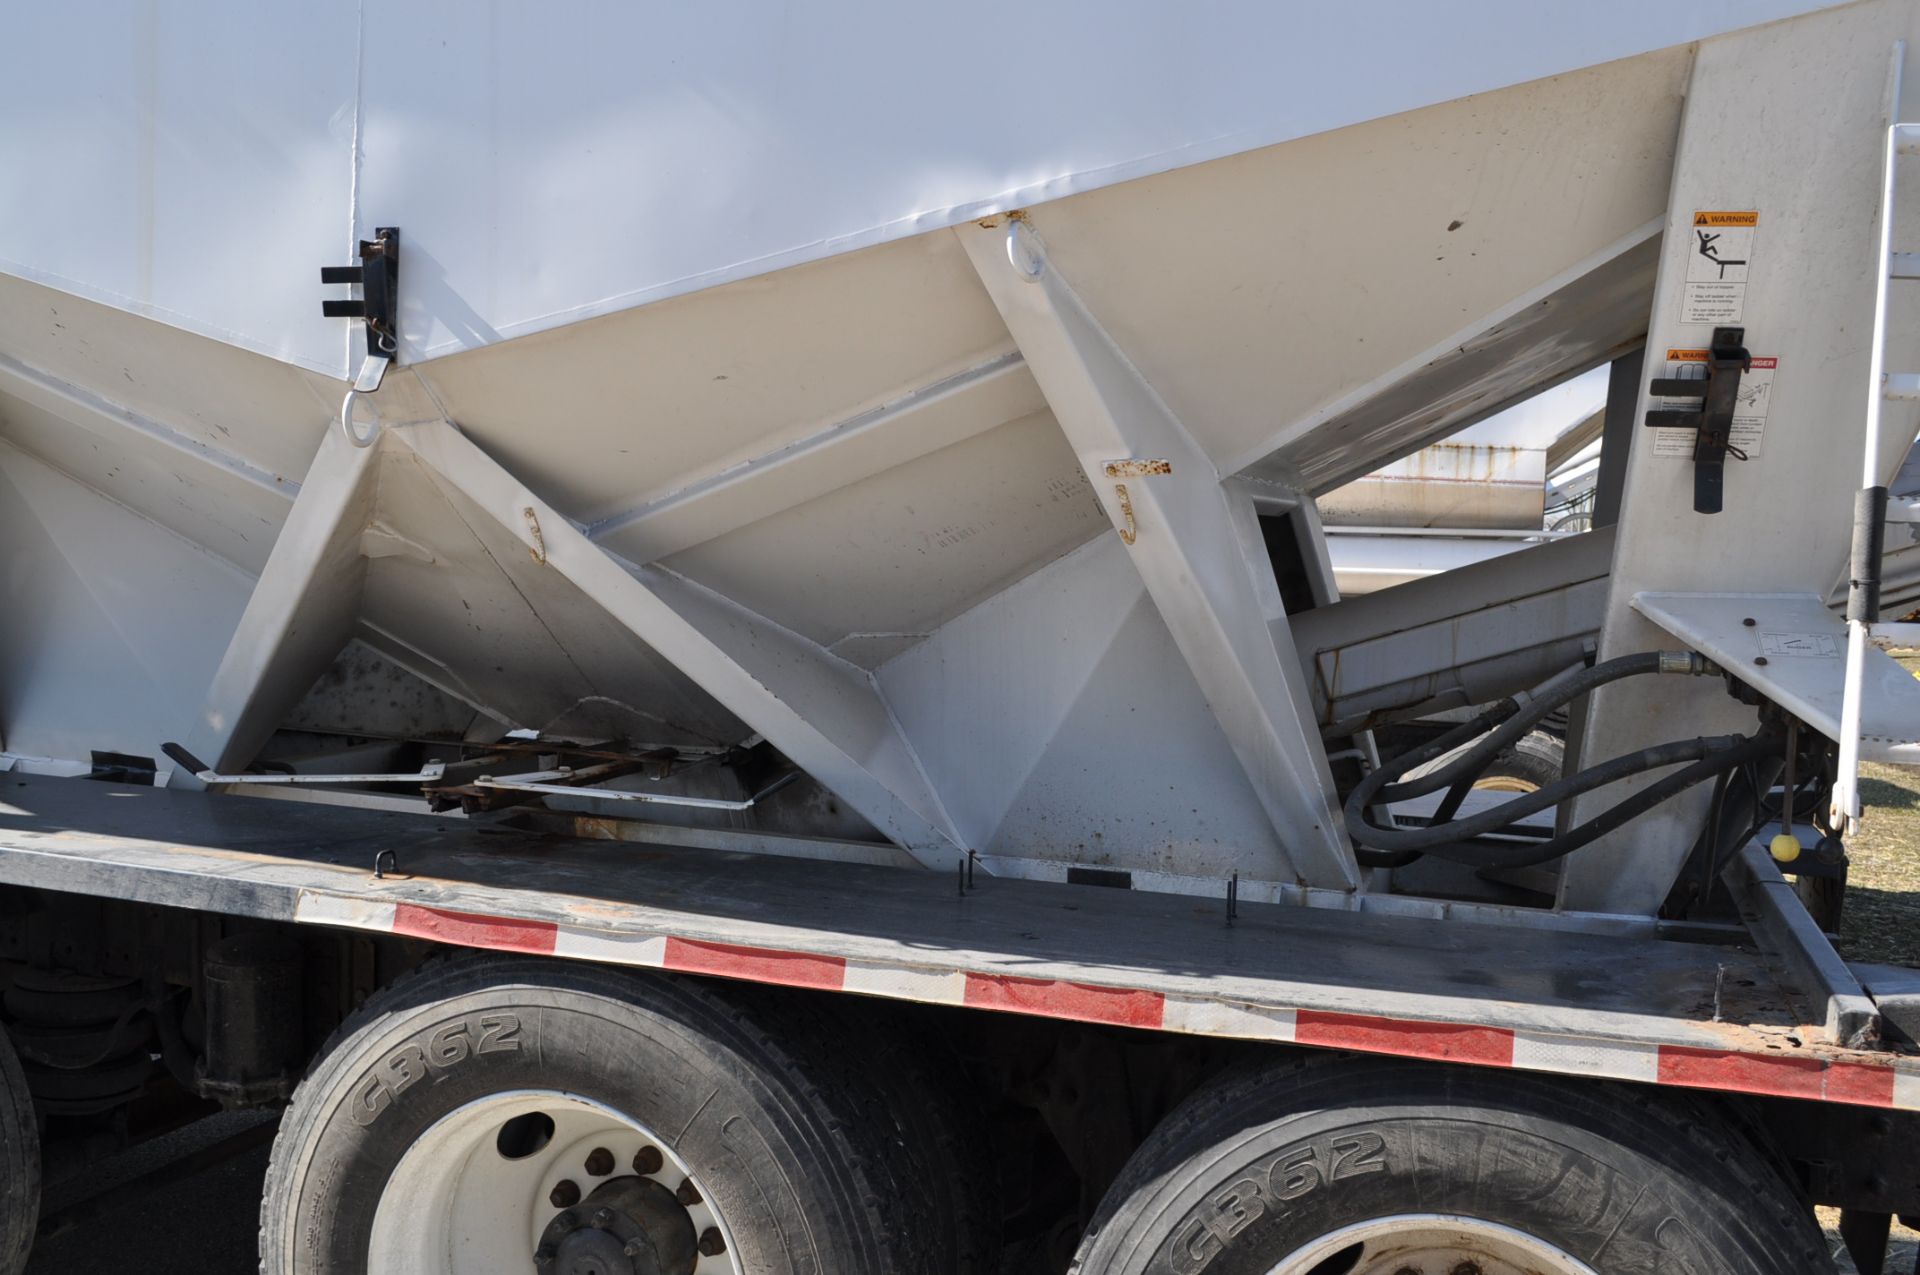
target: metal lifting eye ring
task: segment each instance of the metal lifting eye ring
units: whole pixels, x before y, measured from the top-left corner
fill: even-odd
[[[369,447],[376,441],[381,429],[381,421],[377,405],[368,402],[368,430],[363,434],[357,431],[354,424],[354,410],[356,399],[370,392],[362,391],[357,388],[349,388],[343,398],[339,418],[341,429],[350,443],[359,448]]]
[[[1009,215],[1006,237],[1006,252],[1010,265],[1028,282],[1037,281],[1044,273],[1045,261],[1035,245],[1030,243],[1023,253],[1020,243],[1020,234],[1024,221]],[[1027,236],[1032,237],[1030,228]]]

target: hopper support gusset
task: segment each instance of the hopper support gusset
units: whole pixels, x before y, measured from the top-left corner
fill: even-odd
[[[244,770],[297,701],[353,637],[359,618],[366,560],[361,551],[362,536],[372,520],[377,489],[379,449],[352,447],[337,431],[329,430],[310,468],[214,676],[199,714],[182,741],[186,752],[221,773]],[[185,768],[174,770],[169,786],[195,788],[204,786]]]
[[[1038,238],[1021,218],[954,229],[1105,508],[1169,631],[1305,884],[1323,888],[1354,889],[1360,875],[1340,817],[1327,757],[1306,698],[1278,586],[1264,547],[1251,490],[1240,481],[1223,482],[1213,462],[1046,258]]]
[[[212,683],[204,708],[185,739],[187,750],[222,772],[245,768],[280,720],[364,624],[360,597],[368,547],[373,542],[402,542],[430,560],[434,543],[417,499],[404,502],[393,492],[418,489],[381,472],[399,465],[426,476],[448,508],[468,526],[475,546],[518,543],[525,557],[485,549],[476,559],[506,575],[552,573],[544,587],[573,589],[919,860],[947,871],[967,857],[950,820],[867,672],[738,604],[658,566],[636,567],[614,558],[450,424],[433,421],[382,428],[372,447],[356,448],[334,429],[323,443]],[[176,771],[175,784],[192,785],[192,777]]]

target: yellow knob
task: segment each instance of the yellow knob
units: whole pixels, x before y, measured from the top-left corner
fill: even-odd
[[[1783,832],[1773,837],[1768,848],[1774,860],[1780,863],[1792,863],[1802,854],[1802,847],[1795,836]]]

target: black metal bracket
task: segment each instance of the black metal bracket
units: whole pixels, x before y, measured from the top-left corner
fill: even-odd
[[[176,742],[163,742],[161,751],[177,765],[185,769],[188,773],[196,775],[210,769],[208,765],[192,754],[182,745]]]
[[[362,297],[355,299],[323,299],[322,310],[326,317],[364,319],[368,356],[392,359],[397,355],[397,326],[399,229],[388,227],[376,229],[374,239],[359,241],[360,265],[322,267],[320,273],[322,285],[359,285]]]
[[[1745,454],[1730,444],[1731,432],[1741,375],[1751,368],[1751,357],[1744,347],[1744,328],[1716,327],[1709,347],[1705,379],[1654,378],[1649,388],[1653,397],[1701,400],[1698,410],[1654,409],[1647,412],[1644,425],[1656,428],[1691,428],[1696,430],[1693,510],[1703,514],[1715,514],[1723,509],[1724,461],[1729,453],[1744,461]]]

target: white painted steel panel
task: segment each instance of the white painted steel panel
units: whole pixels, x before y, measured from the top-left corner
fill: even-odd
[[[1087,0],[972,16],[871,0],[830,6],[549,4],[249,5],[227,0],[40,7],[12,14],[0,65],[0,170],[36,175],[0,204],[0,259],[6,269],[339,376],[350,364],[340,328],[318,317],[313,268],[346,260],[349,232],[399,224],[410,271],[403,331],[406,356],[449,352],[1020,206],[1811,10],[1813,0],[1629,0],[1603,7],[1488,0],[1465,9],[1392,0],[1276,6],[1242,0],[1192,9]]]
[[[0,747],[19,754],[87,762],[93,749],[157,758],[158,742],[191,720],[252,586],[247,575],[24,452],[0,441]]]
[[[879,668],[878,681],[929,772],[944,777],[943,796],[962,837],[983,852],[1222,876],[1238,867],[1263,879],[1292,881],[1295,872],[1272,823],[1268,820],[1117,537],[1102,536],[949,622],[930,638]]]
[[[8,6],[0,66],[0,270],[336,376],[345,375],[347,344],[341,323],[319,315],[317,267],[344,262],[351,246],[362,3],[344,0],[268,6],[237,0],[104,0],[100,3]]]
[[[384,10],[364,46],[366,118],[360,202],[364,227],[400,223],[433,264],[402,329],[408,354],[446,352],[979,216],[1661,47],[1814,8],[1804,0],[1715,0],[1683,6],[1640,0],[1595,9],[1492,0],[1465,9],[1383,0],[1279,6],[1242,1],[1182,10],[1143,0],[1082,0],[967,16],[878,0],[824,6],[567,4],[484,8],[442,0]]]

